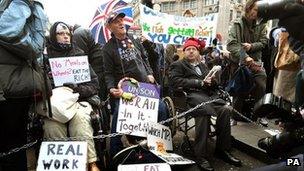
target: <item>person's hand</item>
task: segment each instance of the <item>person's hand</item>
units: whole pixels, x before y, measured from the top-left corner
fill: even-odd
[[[286,6],[286,11],[288,11],[287,16],[283,18],[280,19],[278,24],[286,29],[289,34],[296,39],[300,40],[300,41],[304,42],[304,33],[302,28],[304,27],[304,4],[303,0],[300,2],[303,4],[297,3],[291,3],[287,5]]]
[[[154,83],[155,81],[155,79],[153,75],[149,75],[148,74],[147,79],[149,83]]]
[[[212,82],[212,77],[207,77],[207,78],[203,80],[203,85],[208,87],[211,86]]]
[[[250,64],[254,62],[253,58],[249,57],[246,57],[244,60],[244,61],[246,65]]]
[[[253,46],[249,43],[242,43],[242,45],[245,51],[248,52],[252,47]]]
[[[122,94],[123,93],[121,89],[113,88],[110,89],[110,93],[113,97],[118,98],[120,98]]]
[[[78,85],[75,83],[67,82],[69,83],[64,83],[63,86],[71,88],[74,92],[76,91],[77,93],[77,89]]]

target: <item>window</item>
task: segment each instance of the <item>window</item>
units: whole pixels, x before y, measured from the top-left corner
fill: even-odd
[[[205,0],[205,5],[211,5],[215,4],[215,0]]]
[[[237,16],[237,18],[241,18],[241,16],[242,12],[238,11],[237,12],[236,18]]]
[[[161,7],[162,12],[169,11],[173,11],[177,9],[175,9],[176,7],[176,2],[172,1],[173,2],[166,2],[162,3],[162,9]]]
[[[190,8],[192,9],[197,7],[197,0],[191,0],[190,3]]]
[[[182,8],[185,9],[189,9],[190,7],[190,0],[186,0],[182,2]]]
[[[169,7],[169,3],[165,2],[167,3],[163,3],[161,9],[162,12],[164,12],[168,11]]]

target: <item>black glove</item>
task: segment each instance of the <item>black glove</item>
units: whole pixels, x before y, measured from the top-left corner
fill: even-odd
[[[78,92],[78,85],[74,83],[64,83],[63,86],[71,88],[73,91],[74,92]]]
[[[304,4],[296,3],[291,3],[286,6],[286,11],[288,11],[288,13],[285,18],[280,19],[279,24],[281,26],[287,29],[288,33],[293,37],[303,42],[304,42],[304,33],[303,29],[304,25]]]

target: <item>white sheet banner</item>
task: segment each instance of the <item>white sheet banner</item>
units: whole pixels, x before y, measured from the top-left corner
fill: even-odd
[[[216,14],[211,14],[204,17],[188,17],[176,16],[163,13],[156,11],[143,5],[140,5],[140,18],[143,36],[149,40],[156,43],[169,44],[173,44],[182,45],[187,38],[192,37],[205,40],[207,45],[210,45],[213,38],[215,38],[216,32],[216,27],[218,15]]]
[[[56,87],[61,86],[65,83],[80,83],[92,81],[91,80],[88,59],[88,57],[86,56],[79,56],[75,57],[69,57],[51,58],[49,59],[49,63],[51,68],[53,79]]]

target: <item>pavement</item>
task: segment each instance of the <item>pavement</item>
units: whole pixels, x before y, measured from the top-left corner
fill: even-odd
[[[264,150],[259,148],[257,145],[258,140],[265,137],[271,136],[269,132],[273,133],[279,130],[278,126],[274,124],[274,120],[268,120],[269,122],[268,127],[263,127],[253,123],[244,122],[240,122],[236,125],[231,128],[233,139],[234,137],[233,144],[232,153],[235,157],[239,158],[242,162],[242,167],[237,167],[233,166],[217,158],[213,157],[213,153],[215,146],[214,147],[215,141],[215,137],[209,139],[209,143],[210,145],[208,158],[212,166],[217,170],[229,170],[244,171],[250,170],[264,166],[276,162],[276,160],[271,159]],[[173,139],[173,144],[176,152],[181,154],[180,149],[181,143],[184,140],[185,136],[183,132],[183,126],[181,126],[179,131],[177,131]],[[194,129],[191,129],[188,133],[190,142],[194,143]],[[190,127],[194,125],[194,118],[188,122]],[[185,151],[185,155],[191,158],[191,154],[187,154]],[[183,123],[183,120],[178,121]]]

